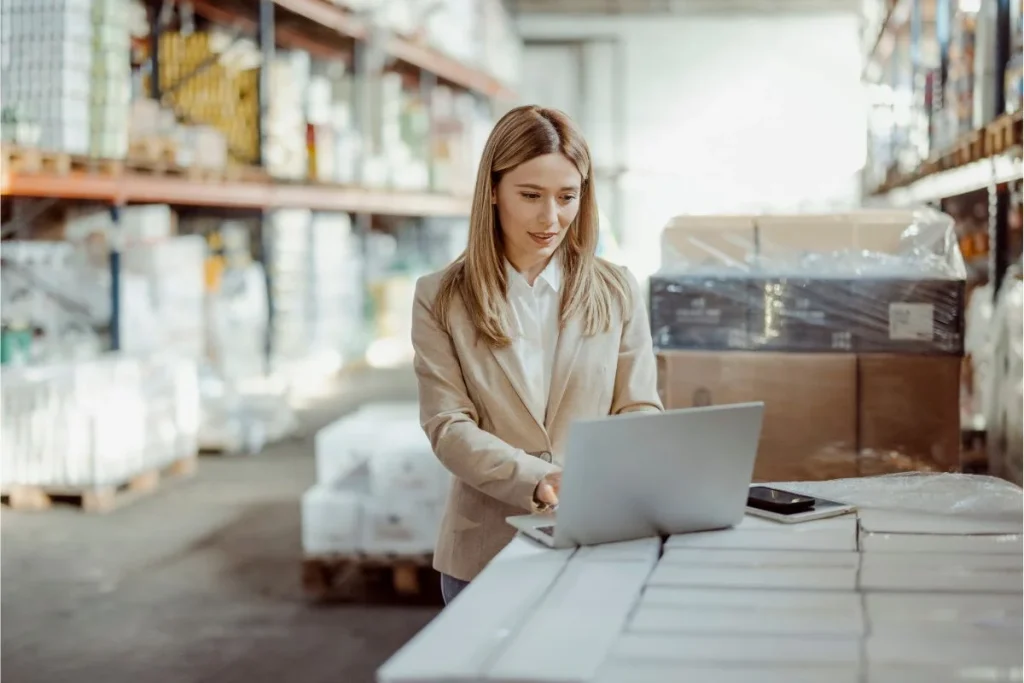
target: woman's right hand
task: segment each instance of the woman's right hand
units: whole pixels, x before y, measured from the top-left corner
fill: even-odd
[[[546,475],[537,486],[534,495],[535,501],[541,506],[549,510],[558,505],[558,497],[561,481],[561,472],[557,472]]]

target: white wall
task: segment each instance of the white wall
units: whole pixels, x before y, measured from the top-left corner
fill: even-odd
[[[578,102],[570,113],[584,126],[599,164],[626,167],[621,186],[620,232],[629,263],[641,275],[651,272],[658,262],[657,234],[672,215],[805,210],[859,204],[859,171],[865,159],[865,131],[858,16],[833,12],[822,15],[634,17],[578,17],[522,16],[519,24],[524,39],[576,39],[611,37],[621,40],[625,93],[611,92],[614,54],[610,45],[594,45],[583,50],[583,94],[579,97],[551,95],[554,88],[578,91],[565,58],[553,69],[539,68],[536,57],[526,59],[521,88],[526,101],[557,104]],[[624,96],[625,135],[621,151],[614,150],[613,103]]]

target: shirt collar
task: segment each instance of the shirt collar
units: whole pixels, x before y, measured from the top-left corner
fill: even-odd
[[[562,272],[560,261],[556,256],[551,259],[548,264],[538,277],[534,284],[543,282],[556,293],[560,291],[562,276]],[[530,287],[525,277],[520,273],[506,260],[506,271],[510,284],[517,286],[521,286],[529,289]]]

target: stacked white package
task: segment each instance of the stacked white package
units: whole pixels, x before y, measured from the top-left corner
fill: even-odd
[[[266,167],[271,176],[284,179],[299,180],[305,179],[308,173],[306,123],[304,105],[304,94],[310,78],[311,66],[309,53],[299,50],[289,51],[278,51],[270,68],[271,90],[274,94],[267,115]]]
[[[302,536],[303,550],[308,554],[352,554],[362,551],[363,511],[369,487],[369,476],[366,467],[361,467],[333,485],[317,484],[305,492],[302,501]]]
[[[93,44],[92,76],[90,86],[90,155],[102,158],[125,158],[128,150],[128,127],[131,93],[131,40],[129,24],[128,0],[92,0]]]
[[[142,472],[162,467],[170,461],[195,454],[197,396],[194,361],[175,357],[131,358],[115,354],[81,363],[3,370],[3,433],[0,480],[4,486],[21,485],[80,487],[122,484]]]
[[[263,229],[268,244],[267,255],[270,287],[270,299],[273,310],[270,333],[271,372],[288,372],[291,367],[307,358],[309,350],[309,309],[312,289],[309,275],[311,259],[310,227],[312,218],[311,211],[300,209],[284,209],[271,212]]]
[[[430,552],[434,547],[450,476],[434,455],[430,445],[418,422],[418,407],[416,403],[395,402],[368,405],[320,430],[315,437],[317,484],[308,494],[312,505],[356,507],[359,530],[355,547],[365,553],[410,555]],[[339,520],[342,537],[348,537],[349,514]]]
[[[93,57],[93,31],[90,0],[5,0],[0,6],[0,96],[5,112],[5,136],[9,124],[17,124],[18,143],[46,150],[74,154],[87,154],[90,143],[90,79]]]
[[[122,265],[125,271],[142,278],[147,283],[160,332],[159,348],[150,351],[170,351],[189,358],[200,359],[206,355],[206,308],[205,273],[206,245],[201,236],[183,236],[127,247],[122,254]],[[138,326],[136,320],[121,320],[122,328],[129,333]]]
[[[315,353],[335,354],[339,363],[345,353],[355,348],[362,332],[363,308],[361,254],[349,215],[345,213],[315,213],[312,219],[310,234],[311,244],[311,299],[309,308],[311,339],[311,350]]]

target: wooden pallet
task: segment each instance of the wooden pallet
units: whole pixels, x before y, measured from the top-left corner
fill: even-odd
[[[9,173],[22,174],[31,174],[50,173],[58,175],[68,175],[73,167],[73,156],[67,153],[43,151],[38,149],[13,146],[3,146],[2,151],[2,160],[4,170]]]
[[[0,494],[0,500],[10,508],[21,511],[37,511],[49,509],[56,504],[65,503],[80,507],[82,511],[92,513],[104,513],[112,511],[158,490],[164,481],[188,478],[196,474],[198,461],[196,456],[189,456],[176,461],[163,468],[146,471],[119,485],[107,485],[94,487],[14,486]]]
[[[155,137],[130,141],[127,162],[127,166],[137,171],[161,174],[176,169],[177,149],[173,140]]]
[[[992,156],[1004,153],[1022,145],[1022,112],[1014,114],[1009,114],[999,117],[984,129],[984,148],[986,156]]]
[[[306,555],[302,563],[302,584],[305,595],[312,600],[322,602],[334,601],[345,602],[442,605],[438,573],[431,568],[432,555],[381,555],[357,554],[353,555]]]

